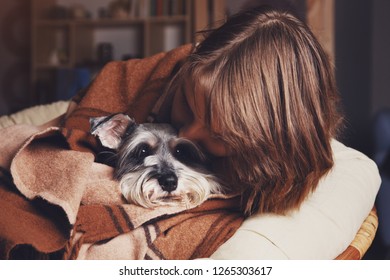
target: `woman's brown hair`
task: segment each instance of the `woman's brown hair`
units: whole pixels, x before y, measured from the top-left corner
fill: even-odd
[[[307,26],[289,13],[262,7],[239,13],[233,16],[219,28],[210,32],[202,42],[197,45],[177,74],[172,84],[184,83],[186,78],[190,79],[194,86],[194,101],[199,90],[205,94],[207,112],[206,121],[210,129],[234,151],[234,155],[225,159],[231,175],[230,181],[242,192],[242,206],[245,213],[249,215],[255,212],[270,212],[282,214],[299,207],[301,203],[317,185],[321,177],[329,171],[333,164],[332,152],[330,141],[336,134],[341,118],[338,108],[339,99],[336,88],[333,71],[327,56]]]

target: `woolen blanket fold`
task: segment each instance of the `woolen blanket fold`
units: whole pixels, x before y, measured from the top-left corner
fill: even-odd
[[[0,130],[0,203],[1,207],[0,216],[0,259],[17,259],[48,258],[53,254],[58,253],[66,244],[70,236],[70,224],[63,219],[64,215],[60,212],[59,208],[46,203],[40,199],[32,200],[23,196],[15,185],[10,171],[10,167],[14,156],[29,136],[40,131],[38,127],[23,125],[18,125]]]
[[[62,127],[53,127],[43,130],[31,126],[13,127],[3,130],[0,136],[1,165],[0,190],[0,203],[6,207],[0,213],[0,258],[122,259],[187,259],[208,257],[236,231],[243,219],[238,208],[239,202],[237,197],[220,196],[212,197],[202,205],[193,205],[147,209],[126,203],[121,195],[120,188],[117,181],[113,180],[113,168],[94,162],[95,154],[99,148],[97,141],[89,133],[89,118],[119,112],[124,112],[135,118],[137,122],[145,122],[149,113],[159,99],[176,63],[187,55],[192,47],[187,45],[167,53],[162,53],[150,58],[120,62],[112,62],[105,67],[88,89],[76,97],[77,106],[64,121]]]

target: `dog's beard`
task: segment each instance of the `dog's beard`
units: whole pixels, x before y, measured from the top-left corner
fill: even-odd
[[[155,167],[147,167],[141,170],[125,174],[120,180],[120,184],[122,193],[129,203],[133,203],[146,208],[154,208],[160,206],[184,206],[188,208],[198,205],[205,201],[213,193],[221,193],[221,186],[213,175],[201,173],[186,166],[180,163],[176,163],[175,172],[178,178],[177,188],[170,193],[162,189],[155,177],[156,171]]]

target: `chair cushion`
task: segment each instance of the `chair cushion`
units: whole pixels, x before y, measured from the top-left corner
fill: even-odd
[[[4,128],[12,125],[19,124],[23,124],[40,125],[48,121],[53,119],[66,112],[67,108],[69,104],[69,101],[58,101],[50,104],[40,105],[34,106],[20,111],[10,115],[0,116],[0,128]]]

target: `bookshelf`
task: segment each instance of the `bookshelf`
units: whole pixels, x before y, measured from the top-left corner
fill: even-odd
[[[193,25],[194,17],[193,8],[195,0],[128,0],[124,1],[106,0],[89,1],[85,0],[70,1],[66,0],[31,0],[31,84],[30,105],[41,104],[69,98],[80,88],[84,87],[107,61],[146,57],[162,51],[167,51],[185,43],[192,42],[194,32]],[[78,4],[67,4],[77,2]],[[114,6],[113,2],[119,5]]]
[[[31,37],[30,92],[26,100],[28,106],[54,101],[59,98],[54,95],[57,86],[56,79],[57,73],[69,71],[83,64],[89,64],[97,61],[97,45],[104,42],[115,43],[122,41],[122,45],[113,44],[114,52],[114,59],[122,59],[122,56],[133,57],[145,57],[172,48],[177,45],[200,40],[195,35],[197,31],[221,24],[226,16],[226,8],[231,1],[223,0],[131,0],[127,2],[138,3],[126,16],[112,17],[100,17],[99,8],[107,8],[113,0],[31,0]],[[307,21],[334,61],[334,0],[322,1],[305,0],[307,11]],[[92,12],[89,18],[68,17],[55,19],[49,12],[57,5],[66,6],[65,4],[74,2],[83,4],[88,11]],[[182,12],[173,13],[173,5],[175,1],[176,10],[180,10],[177,5],[181,5]],[[149,3],[149,10],[147,5],[140,7],[141,2]],[[153,1],[156,8],[152,9],[150,5]],[[167,2],[170,6],[171,12],[166,7]],[[160,8],[156,9],[159,1]]]

